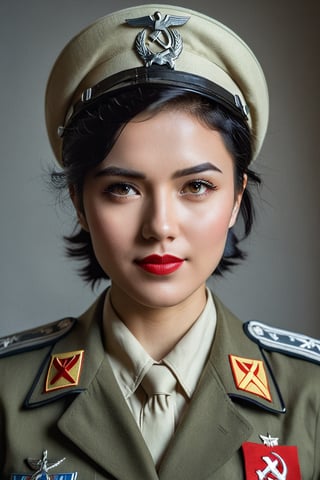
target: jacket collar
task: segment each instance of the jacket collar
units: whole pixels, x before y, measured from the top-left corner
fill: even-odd
[[[98,299],[78,320],[73,328],[72,333],[61,339],[51,348],[46,350],[46,355],[28,395],[24,405],[30,408],[49,403],[67,395],[80,393],[88,388],[105,357],[105,351],[102,339],[102,313],[105,294],[102,294]],[[221,379],[225,390],[233,401],[239,400],[251,403],[265,410],[275,413],[285,413],[284,403],[272,369],[259,346],[245,335],[240,321],[220,302],[218,298],[214,297],[218,318],[214,342],[210,355],[209,361]],[[56,354],[77,351],[84,350],[84,360],[78,385],[72,385],[45,393],[44,387],[51,357]],[[259,395],[237,387],[230,361],[230,356],[254,360],[263,363],[266,375],[267,383],[270,393],[271,401]]]
[[[79,393],[58,421],[59,430],[82,450],[86,455],[119,480],[172,480],[179,471],[179,478],[186,480],[203,480],[227,462],[250,436],[253,429],[249,422],[239,411],[235,403],[239,398],[243,401],[256,404],[260,408],[276,413],[283,412],[283,404],[271,372],[258,346],[248,339],[243,332],[242,325],[215,297],[215,303],[217,310],[217,327],[214,341],[208,361],[192,399],[187,415],[182,420],[172,441],[157,475],[152,459],[118,386],[105,353],[101,332],[101,323],[104,294],[95,303],[78,321],[72,332],[66,337],[60,340],[46,356],[26,401],[26,406],[30,408],[40,406],[54,401],[63,396]],[[84,361],[79,385],[44,394],[43,387],[52,354],[81,350],[85,350]],[[268,401],[236,387],[228,358],[229,354],[261,361],[265,365],[272,400]]]
[[[285,406],[271,366],[268,362],[263,352],[258,345],[248,338],[244,332],[242,323],[215,297],[214,301],[217,309],[218,321],[214,342],[209,361],[217,372],[223,383],[225,389],[231,399],[236,402],[239,400],[242,402],[250,403],[260,408],[275,414],[285,413]],[[269,398],[265,398],[258,388],[239,388],[236,383],[234,371],[231,365],[231,360],[230,356],[248,360],[248,364],[253,361],[259,364],[265,374],[265,386],[269,393]],[[252,379],[252,387],[256,383],[259,388],[259,375],[256,378],[253,374]],[[248,375],[248,382],[243,382],[249,387],[249,377]]]
[[[74,395],[86,390],[94,378],[104,358],[105,353],[102,341],[101,327],[102,311],[104,299],[103,293],[92,306],[78,319],[70,333],[53,345],[53,347],[45,349],[46,354],[25,401],[25,407],[31,408],[47,404],[68,395]],[[66,386],[62,388],[46,392],[45,388],[47,376],[52,356],[61,354],[64,355],[71,353],[83,350],[83,363],[77,384]]]

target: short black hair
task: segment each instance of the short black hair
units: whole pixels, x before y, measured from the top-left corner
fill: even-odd
[[[51,176],[51,183],[59,190],[72,186],[81,203],[84,181],[87,174],[106,158],[116,141],[122,128],[140,112],[149,112],[151,116],[161,110],[170,109],[184,110],[195,116],[212,129],[220,132],[226,147],[234,160],[235,190],[239,191],[243,185],[244,175],[247,175],[248,183],[243,195],[239,215],[242,219],[243,229],[241,240],[247,237],[252,229],[254,218],[254,209],[250,188],[261,183],[259,176],[249,168],[252,157],[252,137],[246,120],[230,112],[218,103],[204,97],[179,88],[152,86],[146,85],[128,89],[106,96],[76,115],[65,129],[63,134],[62,171],[52,171]],[[77,225],[73,233],[65,238],[67,256],[82,261],[79,273],[83,279],[94,287],[97,282],[109,278],[98,262],[96,258],[89,233]],[[213,274],[221,274],[246,256],[239,246],[239,237],[230,228],[224,254]]]

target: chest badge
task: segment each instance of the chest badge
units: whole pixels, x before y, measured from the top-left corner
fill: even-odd
[[[55,390],[78,385],[79,382],[84,353],[83,349],[78,351],[69,352],[62,354],[56,354],[52,355],[47,374],[45,384],[45,392],[47,393]]]
[[[240,357],[232,355],[229,355],[229,359],[235,383],[237,389],[259,396],[271,402],[272,400],[267,377],[264,365],[262,361]]]
[[[49,470],[53,469],[59,466],[65,459],[64,458],[57,460],[48,460],[47,449],[42,454],[42,458],[40,459],[29,458],[25,461],[28,465],[34,472],[33,474],[11,474],[11,480],[77,480],[77,473],[68,473],[48,474]]]
[[[271,434],[270,436],[269,432],[267,436],[261,435],[259,435],[260,439],[262,440],[263,444],[269,447],[271,447],[278,446],[279,438],[275,437],[271,437]]]
[[[242,446],[245,463],[246,480],[302,480],[299,464],[297,446],[278,446],[278,438],[275,437],[259,435],[264,443],[263,445],[249,442],[244,443]]]

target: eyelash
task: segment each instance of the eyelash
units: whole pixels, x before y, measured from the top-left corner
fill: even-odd
[[[201,179],[196,179],[187,182],[183,187],[180,192],[184,196],[190,195],[190,196],[199,198],[208,195],[209,191],[213,191],[217,189],[215,185],[207,180]],[[116,182],[118,183],[113,183],[104,189],[102,193],[118,198],[127,198],[138,194],[138,189],[134,186],[129,183],[123,182]],[[205,187],[205,191],[200,193],[198,192],[185,192],[186,189],[191,187],[197,186],[200,188]],[[127,194],[131,189],[136,193]],[[122,193],[118,192],[122,189]],[[126,190],[126,192],[123,191]]]

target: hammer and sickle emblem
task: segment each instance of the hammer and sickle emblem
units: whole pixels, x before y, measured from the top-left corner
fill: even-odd
[[[262,457],[267,466],[266,466],[264,470],[257,470],[256,472],[259,480],[286,480],[288,471],[287,466],[281,456],[274,452],[270,453],[276,458],[273,461],[272,458],[266,456]],[[282,472],[279,471],[278,466],[280,463],[281,465]],[[268,474],[272,474],[274,476],[269,478]]]
[[[146,67],[150,67],[152,64],[167,65],[173,69],[175,65],[175,61],[181,53],[183,48],[183,42],[180,33],[175,29],[170,29],[170,27],[184,25],[189,19],[189,17],[170,15],[166,15],[162,18],[161,12],[155,12],[153,16],[148,16],[132,19],[127,19],[126,23],[133,27],[146,27],[136,36],[136,50],[145,63]],[[152,43],[158,46],[160,50],[154,52],[147,46],[147,29],[149,29],[148,40]]]

